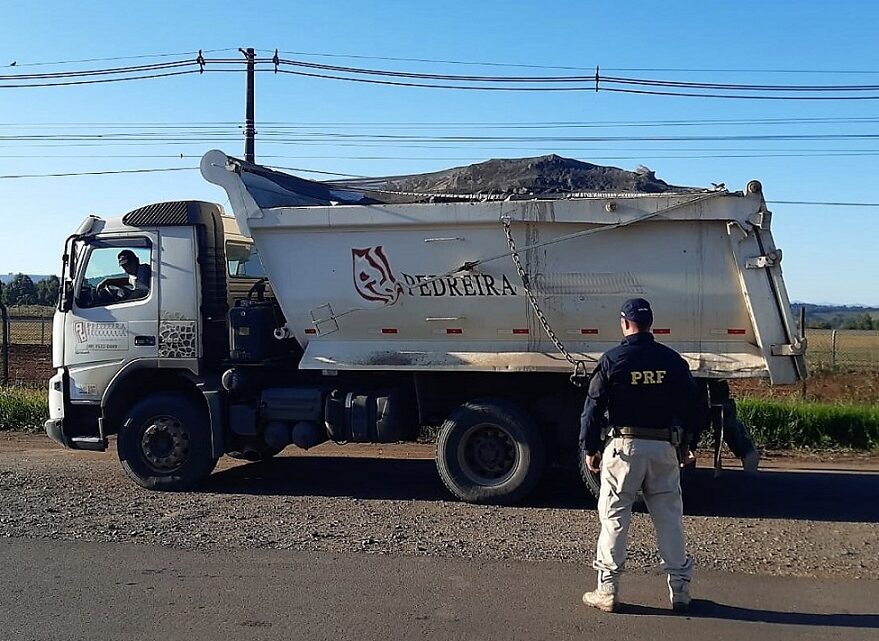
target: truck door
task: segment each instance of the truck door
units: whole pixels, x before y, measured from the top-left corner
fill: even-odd
[[[70,380],[69,391],[71,402],[98,402],[115,374],[132,361],[140,359],[156,359],[158,352],[158,254],[159,248],[158,235],[152,232],[139,231],[135,234],[123,236],[108,236],[90,241],[86,248],[84,260],[76,278],[74,296],[64,329],[64,362],[67,366]]]

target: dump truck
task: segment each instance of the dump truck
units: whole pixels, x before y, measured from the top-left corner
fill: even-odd
[[[650,299],[656,316],[655,335],[683,355],[700,387],[698,416],[718,434],[731,407],[726,382],[738,378],[767,378],[773,384],[793,384],[805,377],[805,343],[793,320],[761,183],[751,180],[740,193],[718,188],[657,193],[589,192],[546,196],[408,193],[343,182],[314,182],[211,151],[201,159],[202,177],[226,191],[235,222],[213,203],[190,201],[150,204],[115,219],[88,218],[65,242],[62,291],[53,326],[54,377],[50,380],[48,434],[67,448],[104,450],[114,434],[121,464],[135,483],[154,490],[186,490],[205,480],[223,454],[263,460],[291,445],[306,449],[324,443],[385,443],[416,440],[424,426],[437,426],[436,461],[440,477],[453,495],[469,502],[512,503],[528,495],[550,463],[578,462],[578,421],[589,376],[601,354],[619,342],[618,306],[635,296]],[[597,492],[598,477],[586,475],[587,484]]]

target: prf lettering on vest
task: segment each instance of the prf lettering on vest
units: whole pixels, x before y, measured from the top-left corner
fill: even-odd
[[[634,371],[630,372],[631,380],[632,385],[662,384],[667,371],[665,370],[647,370],[643,371]]]

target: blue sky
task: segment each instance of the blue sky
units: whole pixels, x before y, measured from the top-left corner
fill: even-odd
[[[781,84],[879,84],[879,2],[850,2],[473,2],[279,2],[275,3],[83,2],[5,3],[0,31],[0,73],[32,73],[171,60],[179,57],[31,66],[35,63],[227,49],[210,56],[237,56],[236,47],[288,51],[287,57],[345,65],[425,72],[507,75],[573,74],[577,71],[322,57],[318,54],[487,62],[608,69],[703,69],[712,71],[627,71],[624,75],[694,81]],[[879,134],[879,101],[750,101],[621,95],[587,92],[526,94],[399,88],[259,73],[257,77],[257,123],[279,122],[307,125],[307,131],[382,134],[608,135]],[[751,179],[761,179],[768,200],[876,202],[879,140],[608,142],[521,141],[514,143],[342,146],[323,137],[316,144],[270,144],[265,135],[257,138],[257,159],[273,165],[366,175],[383,175],[435,170],[490,158],[529,156],[550,153],[631,169],[644,163],[670,183],[699,186],[720,182],[739,190]],[[124,83],[58,88],[0,89],[0,137],[87,131],[110,131],[108,125],[156,123],[185,126],[207,123],[237,123],[243,121],[243,74],[219,73]],[[0,180],[0,272],[50,273],[57,269],[63,240],[89,212],[111,217],[150,202],[187,198],[225,201],[224,192],[204,182],[196,170],[163,173]],[[792,300],[879,305],[879,208],[773,205],[775,242],[785,250],[784,275]],[[244,142],[235,138],[180,144],[61,146],[0,139],[0,176],[149,168],[195,167],[201,154],[213,147],[241,156]],[[491,129],[486,125],[559,122],[584,123],[779,119],[876,118],[873,122],[749,123],[558,130]],[[400,123],[453,123],[445,128],[400,129]],[[821,70],[829,73],[781,73],[769,70]]]

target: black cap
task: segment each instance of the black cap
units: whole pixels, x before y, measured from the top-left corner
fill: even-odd
[[[624,318],[641,326],[648,327],[653,324],[653,313],[649,302],[642,298],[633,298],[624,302],[620,311],[621,318]]]
[[[125,249],[118,253],[118,261],[121,263],[125,263],[129,262],[133,260],[137,260],[137,258],[133,251],[129,249]]]

